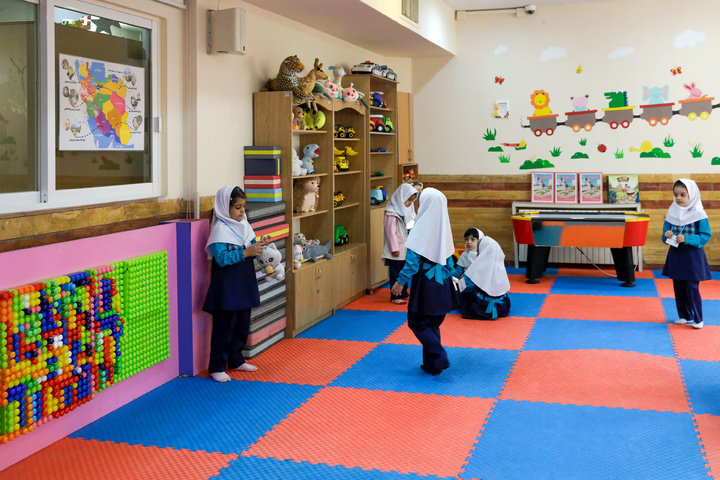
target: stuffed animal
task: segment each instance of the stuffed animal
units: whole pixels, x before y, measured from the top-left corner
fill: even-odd
[[[301,245],[297,244],[293,246],[293,268],[298,270],[301,266],[303,259],[303,248]]]
[[[283,61],[275,78],[268,80],[265,90],[276,91],[290,91],[294,96],[294,103],[299,104],[306,104],[316,110],[314,94],[307,94],[300,84],[297,74],[303,71],[304,66],[297,56],[290,56]]]
[[[319,183],[320,181],[318,177],[310,177],[296,180],[293,193],[294,201],[294,211],[300,213],[315,211],[317,207],[319,196]]]
[[[307,242],[307,240],[304,234],[300,232],[293,234],[293,245],[297,245],[304,246]]]
[[[262,254],[257,258],[257,262],[262,266],[263,266],[266,274],[265,280],[268,282],[275,280],[279,281],[284,279],[284,269],[282,265],[282,256],[280,251],[279,251],[274,243],[269,243],[263,250]]]
[[[303,249],[303,257],[311,260],[314,262],[316,262],[318,258],[323,256],[328,259],[334,258],[329,252],[331,247],[332,242],[328,242],[327,244],[323,245],[318,245],[307,243]]]
[[[318,149],[319,151],[319,145],[315,144],[307,144],[303,149],[304,156],[302,160],[302,168],[306,169],[308,174],[312,174],[315,173],[313,163],[313,159],[319,156]]]
[[[367,108],[370,108],[369,104],[364,100],[364,94],[356,90],[353,83],[351,83],[350,87],[341,90],[342,100],[349,103],[359,102]]]
[[[298,106],[294,106],[292,110],[293,114],[293,121],[292,126],[293,130],[306,130],[305,114],[302,108]]]
[[[319,63],[319,59],[315,58],[314,66],[310,73],[304,77],[298,79],[300,87],[304,90],[306,95],[314,97],[314,91],[319,79],[323,81],[328,80],[328,76],[323,72],[322,68],[323,64]],[[318,111],[313,99],[312,106],[314,111]],[[324,91],[323,87],[320,92]]]
[[[302,176],[308,174],[307,169],[302,168],[302,161],[294,148],[291,149],[292,161],[292,172],[293,176]]]
[[[305,113],[304,119],[304,123],[305,129],[310,130],[317,130],[323,127],[325,123],[326,119],[325,113],[320,110],[314,112],[309,112]]]

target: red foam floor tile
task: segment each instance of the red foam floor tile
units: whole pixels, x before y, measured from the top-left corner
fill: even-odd
[[[515,274],[508,275],[510,283],[510,292],[515,293],[532,293],[545,294],[549,293],[553,285],[555,277],[553,276],[545,276],[540,279],[540,283],[534,284],[526,284],[527,279],[525,275]]]
[[[495,399],[470,398],[332,387],[325,387],[248,449],[242,455],[312,462],[423,475],[456,476],[460,472],[490,410]]]
[[[560,267],[557,272],[556,276],[567,276],[590,277],[609,277],[605,272],[614,276],[616,273],[614,267],[605,265],[605,266],[600,267],[605,271],[603,272],[592,266],[586,267]],[[652,270],[645,270],[641,272],[635,270],[635,277],[638,278],[651,279],[655,278]]]
[[[577,295],[550,294],[546,298],[540,311],[540,317],[547,318],[552,318],[586,320],[612,320],[619,321],[665,323],[665,314],[661,299],[652,297],[624,297]]]
[[[700,330],[692,328],[690,325],[681,325],[669,324],[670,333],[673,339],[678,358],[685,359],[711,361],[720,361],[720,326],[706,325]]]
[[[456,314],[448,314],[440,329],[443,346],[449,347],[520,350],[526,340],[535,319],[526,317],[507,317],[492,321],[485,321],[465,319]],[[420,345],[411,330],[404,324],[389,336],[383,343],[414,345]]]
[[[0,474],[0,478],[11,479],[49,479],[56,480],[101,479],[105,480],[154,479],[192,480],[209,478],[216,475],[233,460],[239,457],[234,454],[226,454],[122,444],[81,439],[73,439],[66,437],[12,466],[6,469]]]
[[[393,304],[390,300],[390,289],[386,288],[380,288],[375,290],[373,295],[365,295],[359,298],[347,305],[343,307],[344,309],[359,310],[382,311],[403,312],[407,312],[407,302],[403,304]]]
[[[717,479],[720,474],[720,417],[708,414],[694,415],[694,416],[705,451],[705,455],[707,459],[712,475]]]
[[[678,412],[688,412],[689,408],[676,358],[656,356],[642,353],[605,350],[567,350],[563,351],[525,351],[521,352],[499,398],[539,402]]]
[[[701,297],[706,300],[720,300],[720,280],[709,280],[699,282]],[[674,293],[672,279],[666,278],[662,278],[658,279],[655,279],[655,284],[660,298],[674,298]]]
[[[288,383],[319,386],[327,385],[375,347],[376,343],[364,342],[315,339],[296,338],[282,340],[270,348],[248,362],[258,367],[258,371],[250,372],[227,371],[231,378],[237,379],[281,383]],[[207,376],[207,371],[205,371],[200,376]]]

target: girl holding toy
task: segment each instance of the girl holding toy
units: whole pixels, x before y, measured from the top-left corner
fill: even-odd
[[[691,324],[695,329],[703,328],[702,301],[699,289],[699,281],[712,279],[703,246],[712,238],[708,217],[704,210],[697,185],[692,179],[678,179],[673,186],[674,200],[667,213],[663,227],[663,242],[670,245],[662,275],[672,278],[676,304],[679,317],[674,324]]]
[[[412,280],[408,308],[408,326],[423,346],[423,370],[433,375],[438,374],[450,366],[446,352],[442,345],[439,328],[446,316],[454,307],[453,260],[454,248],[446,198],[442,192],[433,188],[426,188],[421,193],[417,217],[408,237],[406,247],[405,264],[391,290],[392,295],[400,295],[404,287]]]
[[[230,185],[222,188],[217,192],[214,203],[212,226],[205,250],[212,261],[212,269],[211,280],[202,310],[213,315],[213,320],[210,351],[209,374],[216,382],[226,382],[231,379],[225,371],[228,367],[232,370],[251,372],[258,369],[245,362],[242,352],[246,345],[249,333],[251,309],[260,305],[259,292],[253,262],[253,258],[262,254],[265,245],[269,244],[269,238],[263,236],[260,242],[256,243],[254,231],[248,222],[245,213],[246,195],[240,187]]]
[[[405,265],[406,245],[409,229],[412,225],[416,215],[413,203],[418,196],[418,192],[410,183],[403,183],[393,194],[390,201],[385,209],[384,224],[384,244],[382,257],[389,270],[389,276],[390,286],[394,285],[400,272]],[[397,296],[391,292],[391,302],[395,304],[403,304],[409,298],[406,285]]]
[[[493,239],[484,235],[477,229],[469,229],[478,231],[481,236],[478,241],[476,257],[471,264],[465,271],[464,275],[459,283],[460,292],[460,310],[463,318],[485,320],[492,320],[509,315],[511,302],[507,292],[511,289],[504,262],[505,256],[499,244]]]

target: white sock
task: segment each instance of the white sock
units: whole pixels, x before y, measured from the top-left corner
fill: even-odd
[[[233,369],[233,370],[238,371],[248,372],[252,372],[257,370],[257,367],[253,365],[246,363],[244,363],[238,367]]]
[[[210,374],[210,375],[215,381],[223,383],[231,380],[230,376],[227,373],[223,372],[215,372]]]

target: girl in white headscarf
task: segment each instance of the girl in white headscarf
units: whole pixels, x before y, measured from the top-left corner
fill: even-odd
[[[460,294],[460,309],[463,318],[487,320],[492,320],[509,315],[511,302],[508,294],[510,286],[504,262],[505,256],[499,244],[493,239],[484,235],[479,242],[476,258],[465,272],[464,279],[465,288]]]
[[[415,223],[408,237],[405,264],[391,290],[392,294],[399,295],[411,280],[408,308],[408,325],[423,346],[423,363],[420,368],[433,375],[437,375],[450,366],[447,354],[441,343],[439,326],[443,323],[446,314],[454,308],[455,298],[452,277],[454,266],[452,259],[454,249],[447,205],[447,199],[443,193],[433,188],[424,188],[420,194],[419,207]]]
[[[477,228],[471,227],[464,233],[466,251],[461,254],[459,258],[455,269],[454,276],[460,278],[468,267],[470,266],[477,257],[481,239],[485,236],[483,232]]]
[[[385,209],[384,226],[384,244],[382,258],[388,267],[390,286],[394,285],[399,273],[405,265],[406,245],[409,230],[414,222],[416,215],[413,202],[417,199],[418,193],[417,189],[408,183],[403,183],[393,194],[390,201]],[[397,304],[404,304],[409,297],[406,285],[398,296],[391,293],[391,302]]]
[[[704,210],[697,185],[693,180],[683,178],[675,182],[673,186],[674,200],[667,213],[663,227],[663,242],[670,245],[662,275],[672,278],[677,309],[679,317],[674,323],[679,324],[691,324],[695,329],[703,328],[702,301],[699,290],[699,281],[712,279],[703,246],[712,238],[708,217]]]
[[[258,244],[254,232],[248,221],[245,212],[246,195],[241,188],[231,185],[222,188],[218,191],[215,198],[211,230],[205,249],[212,261],[211,280],[203,307],[204,311],[212,314],[213,320],[210,351],[209,372],[214,381],[226,382],[231,379],[225,371],[228,367],[232,370],[248,372],[254,371],[258,368],[246,363],[242,353],[247,341],[249,333],[251,309],[260,305],[259,292],[252,259],[262,254],[263,249],[269,242],[269,238],[263,236]]]

